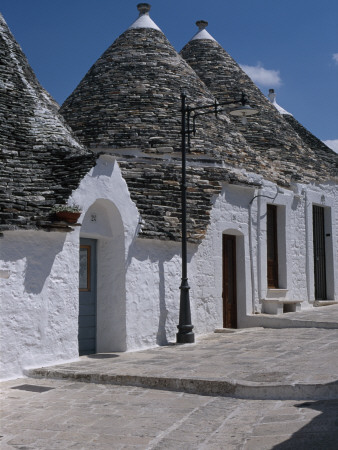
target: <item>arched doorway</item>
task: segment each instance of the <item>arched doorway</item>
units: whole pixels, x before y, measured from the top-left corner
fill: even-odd
[[[98,199],[90,207],[83,218],[80,236],[80,263],[79,322],[79,352],[83,354],[103,352],[126,351],[126,304],[125,281],[125,243],[123,222],[119,211],[112,201],[104,199]]]

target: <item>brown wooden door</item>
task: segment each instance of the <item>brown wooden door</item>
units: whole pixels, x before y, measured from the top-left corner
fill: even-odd
[[[278,257],[277,234],[277,207],[274,205],[267,205],[267,274],[268,288],[279,288],[278,275]]]
[[[324,208],[319,206],[313,205],[313,237],[314,259],[314,268],[315,290],[315,300],[327,300],[326,281],[326,267],[325,244],[324,212]]]
[[[230,235],[223,235],[223,328],[237,328],[237,307],[236,284],[236,236]]]

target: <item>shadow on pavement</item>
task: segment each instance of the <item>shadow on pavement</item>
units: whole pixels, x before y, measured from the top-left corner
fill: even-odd
[[[311,401],[294,405],[298,408],[308,408],[322,412],[311,420],[312,421],[291,436],[288,440],[273,447],[274,450],[315,450],[313,449],[320,450],[338,450],[338,399],[332,400],[324,400],[311,402]]]

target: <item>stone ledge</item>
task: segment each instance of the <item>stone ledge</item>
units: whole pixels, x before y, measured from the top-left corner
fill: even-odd
[[[305,300],[292,300],[277,298],[269,298],[265,299],[262,299],[263,312],[269,314],[282,314],[286,312],[296,312],[301,310],[301,303]]]
[[[267,299],[263,299],[262,302],[266,302],[279,303],[285,304],[300,303],[304,302],[304,300],[291,300],[287,299],[271,298],[265,298]]]
[[[91,383],[141,387],[149,389],[157,389],[203,395],[263,400],[268,399],[284,400],[327,399],[337,398],[338,392],[338,381],[336,380],[330,383],[312,382],[295,382],[291,383],[285,382],[259,382],[243,380],[223,379],[211,378],[162,376],[154,375],[155,376],[115,373],[104,373],[92,371],[83,371],[67,370],[52,368],[39,368],[26,371],[26,375],[33,378],[47,378],[77,381]]]
[[[338,304],[338,302],[333,300],[315,300],[313,305],[315,306],[313,307],[318,307],[334,305]]]
[[[287,295],[288,289],[270,288],[268,288],[267,293],[267,299],[285,299]]]

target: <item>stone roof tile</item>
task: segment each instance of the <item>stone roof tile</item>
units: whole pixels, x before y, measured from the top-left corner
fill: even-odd
[[[4,19],[0,14],[0,120],[1,124],[0,141],[0,231],[19,228],[28,229],[40,227],[40,221],[47,218],[53,205],[57,203],[64,204],[72,191],[76,188],[81,178],[94,164],[94,155],[83,147],[74,137],[57,110],[57,104],[38,82],[21,49],[10,32]]]
[[[74,91],[61,107],[61,111],[79,139],[86,145],[98,151],[106,151],[117,156],[132,198],[135,202],[145,222],[141,236],[149,238],[178,240],[180,235],[180,186],[178,177],[181,146],[181,91],[185,91],[190,105],[213,104],[215,99],[193,70],[177,53],[160,30],[149,27],[127,29],[104,53],[92,67]],[[256,172],[257,165],[261,167],[261,172],[268,177],[274,176],[269,165],[263,163],[262,158],[253,151],[236,128],[224,114],[217,118],[212,113],[196,121],[196,134],[191,140],[190,152],[188,156],[188,176],[194,176],[187,194],[191,210],[189,215],[195,219],[190,223],[189,240],[196,243],[204,234],[209,220],[213,195],[220,191],[222,182],[250,182],[246,172]]]
[[[193,39],[184,46],[180,53],[220,102],[235,100],[238,95],[238,91],[245,91],[249,97],[250,103],[259,109],[259,114],[250,118],[246,126],[242,127],[238,119],[232,118],[251,147],[255,150],[256,154],[261,156],[269,166],[275,167],[275,175],[279,174],[279,180],[275,177],[267,178],[280,184],[280,178],[284,178],[284,186],[294,181],[313,182],[326,180],[337,176],[334,159],[329,157],[324,160],[318,158],[314,149],[308,146],[256,86],[229,54],[213,39]],[[257,166],[256,171],[261,174],[261,167]]]

